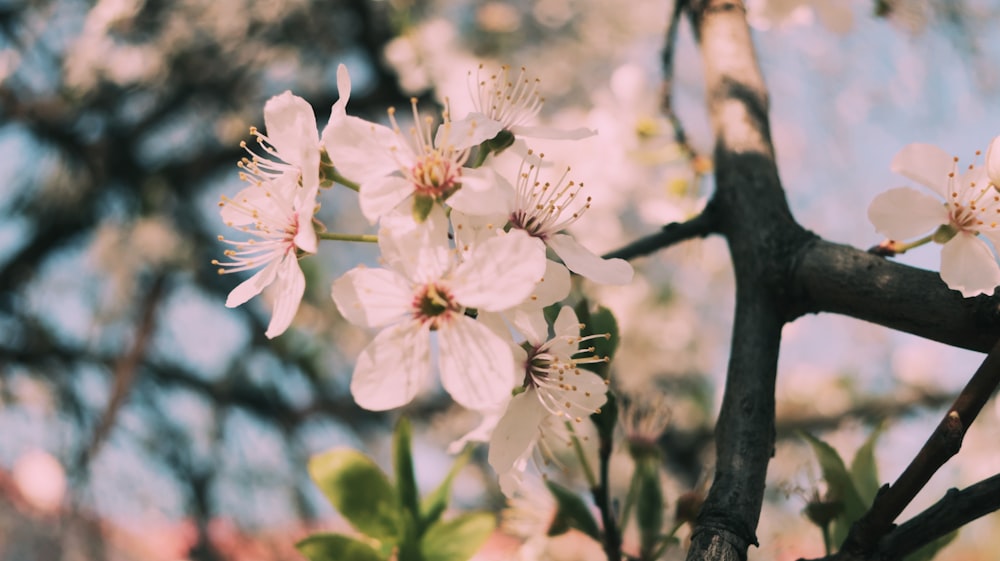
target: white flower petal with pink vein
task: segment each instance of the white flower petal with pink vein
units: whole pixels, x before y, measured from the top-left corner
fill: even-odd
[[[341,314],[353,324],[365,327],[380,327],[401,319],[409,312],[413,298],[412,287],[407,280],[395,272],[385,269],[372,269],[360,267],[350,270],[334,282],[331,289],[331,295]]]
[[[318,175],[320,159],[319,152],[319,135],[313,109],[305,100],[287,91],[269,99],[265,104],[264,113],[266,132],[279,157],[301,170],[303,186],[307,189],[318,189]]]
[[[392,409],[409,403],[424,385],[430,374],[431,360],[428,329],[415,321],[405,321],[382,330],[358,357],[350,386],[352,395],[359,406],[376,411]]]
[[[481,410],[494,408],[507,398],[516,383],[513,358],[509,344],[487,327],[464,315],[456,315],[451,323],[438,328],[439,366],[442,385],[458,404],[470,409]]]
[[[960,291],[966,298],[980,294],[992,294],[1000,282],[1000,269],[992,252],[984,241],[971,234],[961,232],[942,247],[941,269],[940,275],[949,288]]]
[[[560,258],[570,270],[595,282],[602,284],[622,285],[631,282],[634,273],[630,263],[621,259],[603,259],[587,249],[569,235],[561,234],[555,234],[547,238],[546,243]]]
[[[264,288],[272,283],[277,275],[280,260],[275,259],[266,266],[252,276],[241,283],[230,292],[227,298],[226,307],[233,308],[241,305],[260,293]]]
[[[912,180],[930,189],[945,198],[949,196],[947,189],[949,182],[948,174],[954,170],[954,158],[939,147],[930,144],[918,143],[913,143],[902,148],[894,157],[891,163],[891,170]]]
[[[405,179],[396,175],[387,175],[363,181],[360,186],[359,203],[363,215],[373,224],[377,222],[379,217],[389,212],[412,194],[412,185]]]
[[[271,320],[265,334],[269,339],[282,334],[290,325],[296,314],[305,290],[305,277],[294,256],[288,254],[277,268],[277,281],[274,286],[277,293],[273,307]]]
[[[458,211],[471,215],[493,215],[499,213],[508,214],[513,205],[514,193],[507,183],[497,181],[495,172],[489,168],[463,169],[461,188],[447,199],[447,204]]]
[[[492,120],[480,113],[470,113],[464,119],[440,125],[437,129],[433,145],[440,147],[448,143],[459,149],[478,145],[487,140],[494,138],[502,129],[502,125],[498,122]]]
[[[991,183],[1000,189],[1000,136],[996,136],[991,142],[986,152],[985,161],[985,168]]]
[[[348,115],[325,128],[322,141],[333,163],[345,177],[359,183],[391,173],[400,168],[395,157],[412,160],[412,155],[406,143],[388,127]],[[400,147],[394,152],[389,149],[393,146]],[[412,165],[411,160],[404,165]]]
[[[488,458],[489,463],[498,474],[502,475],[515,467],[515,463],[529,454],[532,447],[539,436],[539,428],[543,419],[550,414],[533,393],[532,389],[512,397],[505,413],[494,428],[489,447]]]
[[[311,209],[309,211],[303,210],[297,212],[297,220],[298,228],[293,239],[294,244],[300,249],[309,253],[316,253],[318,248],[318,240],[312,219],[313,213]]]
[[[387,266],[401,273],[412,281],[418,283],[435,281],[441,278],[454,265],[454,256],[449,246],[448,231],[448,220],[443,209],[439,205],[435,205],[423,223],[417,223],[408,209],[399,208],[381,218],[379,234],[379,245],[383,261]]]
[[[922,234],[931,233],[940,226],[949,223],[949,213],[943,201],[938,198],[911,188],[902,187],[889,190],[877,196],[870,205],[868,211],[868,218],[878,232],[893,240],[906,240]]]
[[[545,249],[540,241],[519,230],[514,230],[505,235],[487,240],[469,253],[463,263],[457,267],[452,276],[452,291],[457,301],[468,307],[479,308],[488,311],[499,311],[519,304],[528,298],[545,272]]]

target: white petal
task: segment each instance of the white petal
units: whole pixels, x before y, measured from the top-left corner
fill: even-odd
[[[272,288],[278,292],[273,306],[272,317],[265,335],[269,338],[275,337],[286,331],[296,314],[305,290],[305,278],[296,258],[292,255],[287,255],[279,266],[276,281]]]
[[[486,327],[465,315],[455,315],[450,322],[438,328],[439,364],[442,385],[458,404],[470,409],[487,410],[496,407],[509,396],[515,384],[514,361],[509,344]]]
[[[359,183],[397,171],[400,165],[393,156],[392,147],[396,146],[396,155],[405,160],[412,159],[411,149],[390,128],[355,117],[347,115],[330,123],[324,130],[322,141],[333,163],[345,177]]]
[[[562,260],[570,270],[600,284],[613,284],[618,285],[630,283],[634,273],[630,263],[621,259],[604,259],[591,252],[580,244],[571,236],[563,234],[556,234],[548,237],[547,244]]]
[[[223,202],[220,207],[220,214],[223,222],[230,226],[240,226],[254,223],[258,221],[251,209],[271,208],[275,205],[273,198],[268,196],[267,191],[256,185],[252,185],[243,189],[232,198],[232,202]]]
[[[991,183],[995,186],[1000,187],[1000,136],[996,136],[991,142],[986,152],[985,165]]]
[[[922,143],[913,143],[902,148],[894,157],[891,164],[891,170],[929,188],[943,197],[948,197],[947,188],[949,181],[948,174],[954,171],[955,165],[954,158],[944,151],[936,146]]]
[[[350,386],[351,392],[357,404],[366,409],[378,411],[391,409],[407,404],[423,386],[430,373],[431,361],[428,330],[415,321],[406,321],[384,329],[363,351],[357,360]]]
[[[227,297],[226,306],[230,308],[239,306],[260,293],[264,288],[272,283],[277,275],[280,259],[273,259],[268,265],[240,284],[231,291]]]
[[[454,233],[456,246],[463,251],[468,251],[486,240],[497,236],[498,232],[507,223],[508,213],[495,213],[479,215],[466,214],[460,211],[453,209],[449,215]]]
[[[480,215],[509,214],[514,204],[514,193],[513,188],[508,182],[498,181],[495,172],[487,167],[478,169],[463,169],[461,188],[447,199],[447,204],[455,209],[470,215]]]
[[[570,343],[563,338],[569,337],[574,339],[580,336],[580,324],[574,309],[570,306],[562,306],[553,327],[553,331],[557,339],[552,342],[550,349],[556,355],[566,357],[572,357],[577,351],[579,347],[579,343]]]
[[[951,289],[958,290],[967,298],[979,294],[992,294],[1000,282],[1000,267],[988,245],[982,240],[969,233],[961,232],[943,246],[941,260],[941,278]]]
[[[298,224],[296,234],[293,240],[296,246],[303,251],[310,253],[316,253],[317,250],[318,240],[312,219],[314,206],[307,209],[303,209],[298,212],[297,220]]]
[[[508,318],[510,322],[524,337],[529,342],[534,345],[539,345],[545,342],[548,337],[548,322],[546,321],[543,309],[539,308],[528,308],[525,306],[518,306],[504,312],[504,316]],[[481,313],[481,315],[488,315],[488,313]]]
[[[512,398],[505,413],[494,429],[490,442],[488,460],[493,469],[501,474],[513,468],[517,460],[527,456],[539,435],[539,426],[544,418],[549,414],[542,405],[532,388]]]
[[[365,327],[380,327],[398,320],[406,315],[411,307],[413,296],[413,287],[401,276],[395,272],[385,269],[371,269],[363,267],[358,267],[349,271],[334,282],[331,289],[331,296],[341,314],[353,324]]]
[[[530,299],[534,305],[542,307],[548,306],[567,297],[571,288],[571,281],[569,271],[564,265],[551,260],[546,260],[546,267],[543,279],[535,288]]]
[[[907,240],[923,234],[932,232],[938,227],[949,222],[948,210],[940,198],[910,188],[902,187],[892,189],[877,196],[870,205],[868,211],[868,218],[878,232],[892,240]]]
[[[339,64],[337,70],[337,80],[338,100],[333,104],[333,114],[342,114],[346,112],[346,105],[350,98],[352,85],[349,73],[347,67],[343,64]]]
[[[596,135],[598,131],[584,127],[568,130],[545,126],[515,126],[510,129],[512,133],[519,137],[559,140],[577,140],[590,137]]]
[[[469,147],[478,145],[485,141],[494,138],[502,129],[502,125],[498,122],[492,120],[480,113],[471,113],[461,120],[443,123],[439,126],[434,139],[434,146],[441,148],[450,145],[459,150]]]
[[[268,100],[264,108],[264,114],[266,133],[281,158],[287,162],[299,167],[303,174],[303,184],[308,188],[313,186],[310,180],[314,174],[318,185],[319,147],[319,135],[313,109],[305,100],[287,91]]]
[[[388,175],[369,179],[360,185],[359,202],[362,213],[372,224],[376,223],[381,216],[389,212],[413,193],[412,184],[403,177],[396,175]]]
[[[471,251],[465,260],[453,273],[452,292],[458,302],[465,306],[483,309],[489,311],[499,311],[519,304],[529,296],[544,274],[546,261],[543,246],[540,241],[519,230],[515,230],[504,235],[489,239]]]
[[[423,223],[416,223],[408,209],[399,208],[383,217],[379,233],[379,246],[384,261],[388,266],[402,274],[415,283],[431,282],[440,279],[452,267],[454,260],[448,239],[448,221],[444,211],[439,205],[435,205]]]
[[[481,412],[483,417],[479,425],[463,436],[449,444],[447,450],[449,454],[456,454],[462,451],[466,444],[470,442],[488,442],[492,435],[493,431],[506,408],[506,402],[503,408],[499,408],[495,410]]]

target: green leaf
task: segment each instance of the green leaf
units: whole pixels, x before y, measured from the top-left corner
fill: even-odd
[[[421,541],[420,550],[424,561],[467,561],[478,551],[493,532],[496,526],[495,516],[490,513],[469,513],[445,522],[438,522],[429,527]]]
[[[637,479],[638,483],[636,502],[636,516],[640,533],[640,556],[645,559],[653,559],[652,554],[656,549],[660,540],[663,523],[663,496],[659,473],[659,463],[657,459],[647,458],[637,464],[633,477]]]
[[[401,417],[396,424],[393,436],[393,455],[397,489],[401,505],[410,512],[415,521],[420,516],[418,492],[414,474],[413,462],[411,449],[412,431],[411,425],[405,417]]]
[[[349,449],[337,449],[312,457],[307,468],[311,477],[335,508],[359,531],[377,540],[395,543],[402,537],[403,530],[398,496],[385,475],[372,460],[357,451]]]
[[[954,531],[935,540],[925,545],[919,549],[905,557],[903,561],[931,561],[937,554],[941,550],[956,538],[958,534],[958,530]]]
[[[360,561],[385,561],[386,557],[384,557],[368,544],[362,542],[344,535],[327,533],[312,535],[298,542],[296,546],[300,553],[311,561],[339,561],[343,560]]]
[[[617,322],[612,313],[609,309],[602,307],[591,309],[589,302],[585,299],[579,302],[574,308],[579,319],[584,325],[581,335],[586,336],[596,334],[607,334],[608,338],[601,338],[591,339],[583,344],[594,347],[594,355],[600,357],[607,357],[610,362],[619,344],[619,332]],[[607,379],[609,368],[608,362],[580,365]]]
[[[447,507],[450,499],[452,483],[459,471],[468,463],[473,449],[467,446],[464,451],[457,457],[445,478],[438,487],[425,497],[421,504],[420,531],[436,522]]]
[[[416,194],[414,197],[412,209],[412,215],[415,221],[420,224],[426,221],[435,203],[434,198],[426,195]]]
[[[859,495],[863,503],[871,505],[880,486],[874,452],[875,445],[882,432],[882,427],[877,427],[856,452],[850,468],[851,474]]]
[[[833,543],[842,543],[848,532],[850,524],[862,516],[867,509],[865,503],[861,500],[852,478],[839,454],[830,445],[803,431],[802,436],[811,444],[819,462],[823,475],[828,487],[828,499],[840,500],[844,509],[835,521],[833,529]]]
[[[596,426],[598,431],[599,436],[602,442],[612,442],[617,419],[618,411],[617,399],[612,391],[607,391],[607,400],[597,413],[593,413],[590,417]]]
[[[589,508],[579,496],[565,488],[551,481],[545,481],[547,486],[556,500],[558,507],[552,524],[547,535],[557,535],[565,532],[572,528],[578,529],[596,540],[601,541],[598,525]]]

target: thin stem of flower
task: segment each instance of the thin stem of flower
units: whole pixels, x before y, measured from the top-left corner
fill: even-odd
[[[831,555],[832,551],[832,539],[830,529],[830,524],[823,524],[821,527],[825,552],[827,556]]]
[[[924,245],[933,241],[934,234],[931,234],[909,243],[893,242],[893,248],[897,254],[902,254],[911,249]]]
[[[360,192],[360,185],[357,183],[345,177],[341,174],[335,168],[328,173],[330,173],[330,177],[333,181],[342,185],[356,192]]]
[[[317,234],[320,239],[338,241],[366,242],[367,243],[377,243],[378,239],[377,235],[350,234],[327,232],[321,232]]]
[[[565,425],[570,432],[572,445],[579,460],[588,483],[591,488],[596,488],[598,483],[593,471],[589,464],[578,436],[573,432],[573,428],[571,423],[568,420]]]
[[[620,524],[621,528],[625,528],[627,526],[635,499],[635,497],[638,491],[639,482],[638,478],[633,475],[629,488],[628,495],[627,493],[622,511]]]

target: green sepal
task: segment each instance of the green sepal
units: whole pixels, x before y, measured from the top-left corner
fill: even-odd
[[[310,536],[298,542],[295,546],[301,554],[311,561],[339,561],[348,559],[352,561],[384,561],[388,558],[383,556],[372,547],[365,543],[344,535],[328,533],[319,533]]]
[[[397,423],[393,435],[393,458],[397,489],[400,503],[402,507],[410,512],[415,521],[420,515],[418,490],[415,479],[411,448],[412,432],[411,425],[405,417],[401,417]]]
[[[455,460],[444,480],[429,494],[425,496],[421,504],[420,527],[421,532],[426,528],[437,522],[449,503],[452,484],[459,471],[466,465],[471,457],[472,447],[467,447]]]
[[[548,532],[549,536],[559,535],[573,528],[577,529],[598,541],[601,541],[599,527],[589,508],[579,496],[565,488],[551,481],[545,482],[557,503],[557,511]]]
[[[514,144],[515,140],[515,135],[507,129],[503,129],[495,136],[481,144],[496,155],[497,155]]]
[[[496,521],[494,515],[490,513],[468,513],[444,522],[439,521],[429,527],[421,539],[420,550],[423,561],[468,561],[483,545],[493,532],[496,526]]]
[[[336,449],[313,457],[308,464],[309,474],[333,506],[360,532],[383,542],[397,543],[403,535],[403,525],[399,500],[395,490],[386,476],[373,461],[359,452],[351,449]]]
[[[432,210],[435,203],[435,199],[427,195],[417,194],[414,196],[412,210],[412,215],[415,221],[421,224],[426,221],[427,218]]]

